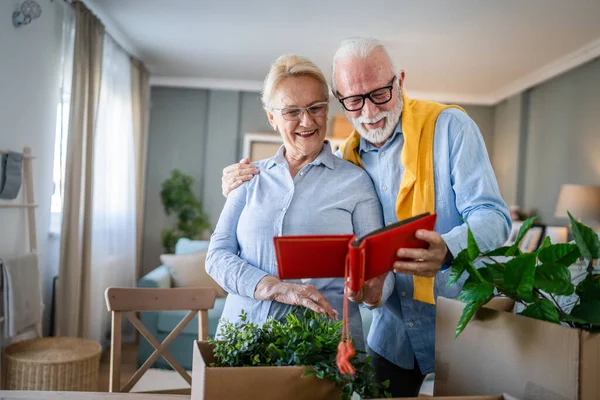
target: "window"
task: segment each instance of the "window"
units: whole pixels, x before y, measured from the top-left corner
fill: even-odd
[[[68,12],[63,24],[61,61],[60,92],[57,107],[55,134],[53,175],[53,192],[51,202],[51,211],[50,234],[59,234],[61,229],[64,185],[69,122],[72,78],[73,74],[73,55],[75,24],[71,13]]]

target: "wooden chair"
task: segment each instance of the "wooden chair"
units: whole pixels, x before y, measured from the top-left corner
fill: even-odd
[[[199,326],[198,332],[199,340],[206,340],[208,336],[208,310],[213,308],[216,296],[215,289],[205,288],[107,288],[105,295],[108,310],[112,312],[111,350],[110,357],[110,377],[109,392],[129,392],[142,376],[158,358],[162,356],[174,370],[178,372],[191,387],[191,378],[187,371],[167,352],[167,347],[192,320],[197,313]],[[122,315],[125,315],[140,333],[156,350],[133,375],[122,388],[120,382],[121,353],[122,343],[121,332]],[[141,311],[164,311],[167,310],[189,310],[189,312],[161,344],[158,341],[139,319],[135,313]],[[177,390],[154,391],[153,393],[189,394],[192,389],[175,389]]]

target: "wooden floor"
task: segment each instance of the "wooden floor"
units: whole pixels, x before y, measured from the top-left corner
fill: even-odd
[[[121,386],[123,386],[137,370],[137,353],[138,345],[133,343],[129,344],[124,344],[122,349],[121,378]],[[98,388],[99,392],[109,392],[110,351],[108,348],[104,353],[101,359],[100,370],[100,378]]]

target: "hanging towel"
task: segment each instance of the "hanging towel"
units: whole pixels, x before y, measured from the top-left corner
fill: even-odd
[[[40,333],[42,314],[42,308],[40,278],[38,263],[38,257],[36,253],[31,253],[24,256],[8,260],[4,260],[0,259],[0,265],[2,269],[4,313],[5,321],[4,325],[5,337],[10,338],[31,328],[35,328]]]
[[[2,155],[1,164],[2,166],[0,180],[0,199],[6,199],[11,200],[16,198],[20,190],[22,179],[22,168],[23,154],[10,151],[7,153]]]

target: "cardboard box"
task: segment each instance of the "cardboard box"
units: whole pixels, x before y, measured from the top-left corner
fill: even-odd
[[[339,399],[339,391],[331,381],[318,379],[314,376],[301,377],[308,367],[209,367],[215,361],[213,355],[213,346],[206,342],[200,341],[195,341],[193,351],[192,390],[191,400],[282,400],[302,400]]]
[[[458,339],[454,339],[456,326],[465,305],[459,301],[439,298],[437,305],[436,330],[436,370],[433,395],[488,395],[496,393],[507,393],[523,400],[600,400],[600,334],[595,334],[501,311],[482,308],[467,326]]]
[[[422,397],[404,398],[401,400],[425,400],[429,399],[438,400],[519,400],[509,395],[504,395],[500,396],[449,396],[451,397],[444,396]],[[386,400],[395,400],[393,398]]]

